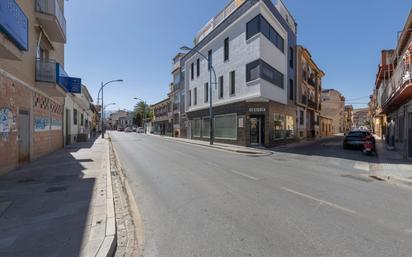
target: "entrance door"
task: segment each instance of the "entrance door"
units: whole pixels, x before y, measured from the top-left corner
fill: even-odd
[[[19,115],[19,127],[18,132],[19,154],[19,163],[24,163],[29,161],[30,157],[30,125],[29,112],[27,111],[20,110]]]
[[[262,118],[259,116],[251,116],[250,119],[250,141],[251,145],[261,145],[262,143]]]

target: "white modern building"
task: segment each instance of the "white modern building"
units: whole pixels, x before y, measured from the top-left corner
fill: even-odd
[[[194,47],[182,60],[183,69],[185,73],[186,114],[189,120],[187,133],[189,138],[205,140],[209,138],[210,125],[209,112],[209,101],[212,96],[214,114],[215,136],[216,141],[244,145],[260,145],[271,146],[280,141],[294,138],[296,126],[296,107],[294,103],[296,82],[296,23],[281,1],[259,0],[233,0],[197,34]],[[217,82],[209,85],[209,70],[207,61],[199,55],[198,51],[210,59],[216,72]],[[208,93],[211,85],[213,93],[211,97]]]

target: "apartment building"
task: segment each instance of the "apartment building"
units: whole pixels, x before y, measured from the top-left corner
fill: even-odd
[[[81,79],[69,77],[64,70],[64,46],[66,42],[66,21],[64,15],[64,0],[1,0],[0,5],[0,157],[0,172],[4,172],[12,169],[25,162],[32,160],[49,153],[63,146],[64,107],[66,94],[71,92],[75,93],[81,91]]]
[[[130,129],[133,125],[133,113],[129,111],[124,110],[120,110],[110,114],[108,120],[108,126],[110,129],[119,130],[124,130],[124,129],[129,127]]]
[[[297,86],[296,94],[297,116],[298,123],[297,124],[297,131],[298,138],[315,138],[321,136],[320,125],[321,97],[322,87],[322,79],[325,75],[323,71],[317,66],[308,50],[302,46],[297,46]]]
[[[295,98],[296,76],[296,32],[297,26],[293,18],[281,1],[259,0],[233,0],[217,15],[206,24],[196,36],[194,48],[182,58],[182,64],[185,75],[186,114],[188,118],[188,138],[204,140],[209,140],[210,132],[209,101],[213,99],[214,125],[214,136],[216,141],[240,145],[262,145],[269,147],[283,141],[295,138],[296,130],[296,111]],[[198,51],[209,58],[216,72],[216,80],[209,86],[209,69],[207,61],[196,52]],[[209,94],[209,87],[212,87],[212,95]]]
[[[344,118],[343,133],[347,134],[349,132],[355,127],[354,122],[354,114],[353,116],[354,109],[352,105],[345,105],[344,108]]]
[[[386,115],[383,111],[382,106],[383,103],[382,100],[386,100],[387,97],[383,98],[383,94],[389,84],[391,78],[393,73],[393,66],[392,61],[395,53],[394,50],[381,50],[381,59],[376,76],[375,84],[375,88],[371,97],[370,106],[371,117],[372,123],[372,128],[375,134],[384,139],[387,129],[387,119]]]
[[[175,137],[187,137],[186,127],[187,124],[185,112],[185,102],[184,79],[184,73],[182,70],[181,61],[184,56],[184,53],[179,53],[173,58],[173,62],[172,71],[173,81],[170,86],[168,96],[171,102],[172,107],[173,123],[173,130],[172,135]]]
[[[323,89],[321,95],[322,102],[321,104],[322,108],[321,109],[321,116],[328,117],[332,119],[332,133],[335,134],[344,133],[345,129],[344,128],[344,113],[345,99],[343,95],[338,91],[334,89]]]
[[[381,82],[379,88],[381,99],[382,112],[387,116],[386,140],[390,147],[398,149],[403,153],[404,157],[412,158],[412,69],[412,8],[405,24],[403,30],[398,33],[398,40],[395,50],[387,52],[385,62],[380,65],[377,82]]]
[[[327,117],[320,116],[320,136],[323,137],[329,137],[333,135],[332,130],[332,122],[333,122],[331,118]]]
[[[152,124],[152,131],[154,134],[172,136],[173,134],[173,122],[172,103],[169,97],[165,99],[152,105],[151,107],[153,110],[154,116]]]

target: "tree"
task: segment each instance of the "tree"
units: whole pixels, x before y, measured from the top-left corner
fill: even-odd
[[[141,101],[135,105],[133,113],[133,123],[138,126],[143,128],[144,122],[143,118],[146,117],[146,121],[151,121],[153,117],[153,114],[150,107],[142,101]]]

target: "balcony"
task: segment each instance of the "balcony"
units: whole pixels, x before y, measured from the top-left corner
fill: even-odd
[[[67,91],[67,78],[69,78],[67,74],[64,70],[61,65],[53,60],[44,60],[36,59],[35,72],[36,85],[40,89],[46,93],[51,96],[65,96]]]
[[[302,95],[301,98],[301,102],[303,105],[307,105],[307,96],[306,95]]]
[[[4,0],[0,1],[0,59],[18,60],[22,60],[22,51],[28,51],[28,18],[17,3],[11,0],[3,1]]]
[[[314,109],[316,109],[316,105],[315,101],[314,101],[310,99],[308,101],[308,107]]]
[[[63,11],[57,0],[36,0],[36,16],[39,22],[43,27],[47,33],[48,37],[53,41],[61,43],[66,43],[66,22]]]
[[[383,112],[387,113],[397,109],[412,97],[412,62],[406,63],[402,60],[397,67],[388,83],[387,82],[380,101],[383,103]]]

